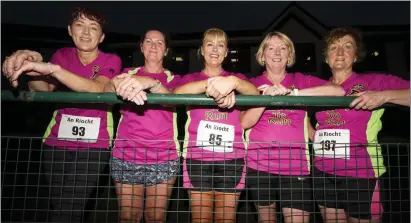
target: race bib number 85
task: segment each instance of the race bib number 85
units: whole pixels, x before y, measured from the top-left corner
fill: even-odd
[[[58,138],[63,140],[74,141],[79,141],[93,143],[97,141],[99,133],[100,127],[100,118],[92,117],[88,117],[68,115],[62,114],[61,120],[58,133]]]
[[[316,131],[314,142],[313,146],[315,155],[326,158],[337,158],[350,159],[350,131],[346,129],[324,129]]]
[[[223,124],[201,120],[197,132],[197,141],[196,145],[206,150],[211,151],[224,153],[233,152],[233,144],[235,132],[235,127],[232,125]]]

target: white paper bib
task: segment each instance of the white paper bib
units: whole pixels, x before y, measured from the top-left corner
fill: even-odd
[[[233,151],[233,145],[235,134],[235,126],[207,121],[202,120],[198,126],[197,135],[197,141],[196,145],[206,150],[211,151],[223,153],[228,153]]]
[[[325,129],[321,130],[317,130],[315,135],[314,142],[313,146],[315,155],[318,156],[328,158],[337,158],[350,159],[350,131],[346,129]]]
[[[93,143],[97,141],[99,133],[100,127],[100,118],[96,117],[88,117],[68,115],[62,114],[61,120],[58,133],[58,138],[62,140],[75,141],[79,141]]]

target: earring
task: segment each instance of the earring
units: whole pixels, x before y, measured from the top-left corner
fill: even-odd
[[[262,64],[265,65],[265,61],[263,59]]]

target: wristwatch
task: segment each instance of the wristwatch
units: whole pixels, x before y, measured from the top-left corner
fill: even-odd
[[[294,96],[298,96],[299,94],[299,92],[297,88],[295,88],[293,89],[294,95]]]

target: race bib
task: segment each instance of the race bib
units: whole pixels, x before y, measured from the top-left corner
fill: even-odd
[[[235,127],[232,125],[223,124],[201,120],[197,132],[197,140],[196,145],[206,150],[215,152],[226,153],[233,152],[233,144],[235,133]]]
[[[328,158],[337,158],[350,159],[350,131],[346,129],[325,129],[321,130],[317,130],[315,135],[314,142],[313,146],[315,155],[318,156]]]
[[[58,138],[62,140],[75,141],[79,141],[91,143],[95,143],[98,138],[100,127],[100,118],[92,117],[88,117],[68,115],[62,114],[61,120],[58,133]]]

